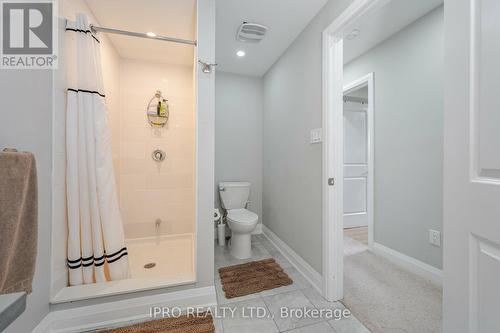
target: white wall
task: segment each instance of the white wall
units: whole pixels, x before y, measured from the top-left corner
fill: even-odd
[[[224,181],[248,181],[252,183],[249,209],[259,215],[259,224],[262,220],[262,142],[263,98],[263,83],[261,78],[227,73],[223,72],[217,72],[216,79],[216,127],[215,144],[216,148],[215,159],[215,190],[216,206],[220,207],[217,183]]]
[[[344,66],[344,78],[346,84],[370,72],[374,72],[375,82],[375,157],[374,234],[375,242],[379,243],[438,268],[442,268],[442,249],[428,243],[428,229],[442,230],[442,203],[443,115],[443,59],[444,55],[443,16],[443,7],[441,6],[383,42],[371,50]]]
[[[321,144],[309,144],[310,129],[321,127],[322,99],[322,31],[353,1],[349,0],[331,1],[321,9],[319,13],[267,73],[264,77],[264,102],[263,133],[264,137],[263,180],[263,222],[269,228],[292,248],[317,271],[321,273],[322,255],[322,189]]]
[[[194,233],[195,209],[195,118],[193,94],[194,89],[193,70],[191,66],[172,65],[122,59],[120,63],[120,122],[121,126],[120,181],[120,203],[126,238],[150,237],[155,235],[155,220],[159,217],[162,221],[159,232],[163,235],[171,234]],[[162,91],[164,98],[168,99],[170,115],[166,127],[153,129],[147,120],[146,113],[147,105],[157,90]],[[153,161],[151,154],[156,149],[162,149],[166,154],[166,159],[160,163]]]

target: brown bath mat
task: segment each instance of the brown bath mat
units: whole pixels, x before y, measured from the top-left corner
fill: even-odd
[[[276,263],[274,259],[264,259],[266,260],[255,261],[243,264],[220,268],[219,273],[221,280],[222,288],[225,293],[226,298],[233,298],[247,295],[292,284],[293,282],[287,274],[283,270],[280,265]]]
[[[195,317],[191,316],[183,316],[176,318],[167,318],[156,320],[154,320],[129,326],[103,331],[99,331],[99,333],[214,333],[215,329],[212,317],[210,314],[206,314],[206,317],[203,315]]]

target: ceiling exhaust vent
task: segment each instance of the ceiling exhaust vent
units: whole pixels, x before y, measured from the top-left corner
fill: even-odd
[[[264,38],[267,31],[268,27],[260,24],[248,22],[243,22],[239,28],[237,32],[236,39],[243,42],[258,43]]]

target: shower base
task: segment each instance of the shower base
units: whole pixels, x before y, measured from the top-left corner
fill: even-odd
[[[193,234],[183,234],[185,235],[165,236],[131,239],[126,239],[126,245],[128,249],[129,263],[129,267],[131,278],[160,277],[164,278],[184,276],[192,276],[194,271],[194,253]],[[147,264],[155,264],[154,267],[146,268]]]
[[[196,279],[194,265],[194,234],[183,234],[144,238],[126,239],[126,244],[128,249],[130,277],[129,279],[62,288],[51,300],[52,304],[68,302],[122,294],[176,286],[195,283]],[[145,269],[144,265],[155,263],[154,267]]]

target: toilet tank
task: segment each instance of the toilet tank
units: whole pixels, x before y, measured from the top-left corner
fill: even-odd
[[[226,210],[235,209],[240,209],[245,208],[249,198],[251,183],[247,182],[220,182],[219,185],[219,191],[222,205]]]

